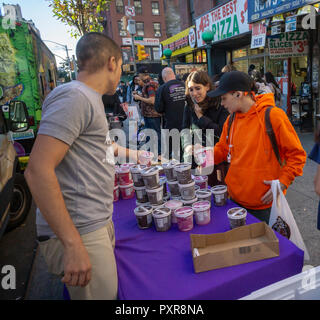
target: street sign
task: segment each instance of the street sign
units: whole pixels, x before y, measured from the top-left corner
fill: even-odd
[[[127,30],[129,31],[130,35],[132,35],[136,34],[136,24],[135,20],[130,19],[129,21],[128,19],[128,25]]]
[[[136,40],[143,40],[143,37],[139,36],[133,38]]]
[[[135,16],[135,7],[133,6],[125,6],[125,12],[126,16],[133,17]]]

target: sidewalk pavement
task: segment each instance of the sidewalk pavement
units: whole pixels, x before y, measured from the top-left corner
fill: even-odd
[[[309,252],[311,259],[305,264],[316,266],[320,265],[320,252],[319,248],[320,238],[320,232],[316,229],[317,221],[317,208],[319,199],[314,190],[313,181],[317,168],[317,164],[308,159],[304,168],[304,173],[302,177],[297,177],[294,182],[289,188],[286,196],[301,233]],[[26,300],[63,300],[63,285],[59,279],[48,273],[44,260],[38,248],[34,260],[26,295]],[[308,154],[314,145],[313,138],[313,133],[300,133],[298,128],[297,131],[302,144]]]

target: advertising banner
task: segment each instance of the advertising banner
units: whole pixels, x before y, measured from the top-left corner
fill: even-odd
[[[319,0],[314,1],[314,0],[268,0],[264,1],[258,0],[249,0],[248,3],[248,19],[249,23],[251,23],[267,18],[271,17],[278,14],[291,11],[299,8],[309,4],[313,4],[319,2]]]
[[[205,46],[205,42],[202,39],[202,34],[206,31],[212,31],[214,35],[213,42],[219,41],[233,37],[249,31],[249,25],[247,19],[247,0],[233,0],[225,4],[214,9],[208,13],[200,17],[196,21],[196,31],[198,47]]]
[[[253,24],[252,30],[251,49],[253,49],[266,46],[265,45],[265,44],[267,29],[263,22],[260,22]]]
[[[308,32],[306,31],[297,31],[295,32],[283,33],[273,38],[269,38],[269,51],[270,59],[274,59],[294,57],[302,56],[307,55],[309,51]]]

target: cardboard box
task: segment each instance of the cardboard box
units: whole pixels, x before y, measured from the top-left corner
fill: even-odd
[[[194,270],[197,273],[220,268],[256,261],[279,256],[279,242],[273,230],[264,222],[261,222],[236,228],[228,232],[215,234],[205,235],[191,234],[191,246],[193,257]]]

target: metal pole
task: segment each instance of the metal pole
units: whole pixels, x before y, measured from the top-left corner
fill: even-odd
[[[136,75],[137,71],[137,68],[135,56],[135,50],[134,39],[134,35],[131,35],[132,39],[132,53],[134,65],[134,72]]]
[[[69,56],[68,51],[67,45],[65,45],[66,52],[67,56],[68,65],[69,67],[69,71],[70,81],[72,81],[72,77],[71,64]]]
[[[74,67],[75,78],[77,78],[78,73],[77,70],[77,66],[75,57],[73,54],[72,59]]]
[[[211,45],[207,45],[207,58],[208,70],[208,74],[211,78],[212,76],[212,70],[211,55]]]

